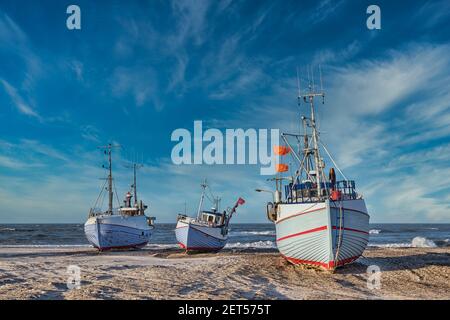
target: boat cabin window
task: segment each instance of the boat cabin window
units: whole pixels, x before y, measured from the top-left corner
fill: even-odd
[[[219,225],[222,224],[222,215],[217,214],[203,213],[201,216],[201,221],[205,222],[209,224]]]

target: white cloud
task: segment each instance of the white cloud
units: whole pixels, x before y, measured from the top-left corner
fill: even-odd
[[[2,84],[4,89],[12,101],[14,106],[19,112],[28,116],[36,118],[40,120],[42,119],[38,113],[27,103],[26,103],[24,99],[17,91],[17,89],[10,84],[5,80],[4,79],[0,79],[0,83]]]
[[[14,55],[18,55],[22,60],[22,62],[26,70],[24,74],[22,85],[24,90],[30,91],[34,85],[36,79],[42,72],[42,64],[38,56],[33,52],[28,38],[24,31],[6,14],[0,10],[0,48]],[[18,64],[17,68],[21,67]]]
[[[117,67],[114,72],[110,84],[113,95],[117,97],[124,97],[131,95],[138,107],[142,106],[148,103],[152,103],[152,104],[156,110],[160,110],[162,107],[158,97],[158,80],[156,74],[153,69],[148,66],[144,67],[137,66],[132,68]]]
[[[356,178],[367,200],[376,221],[409,221],[410,217],[415,221],[449,221],[448,203],[433,194],[444,191],[447,178],[442,179],[437,186],[434,180],[443,175],[448,175],[449,146],[437,145],[434,149],[425,150],[424,142],[433,146],[432,142],[450,136],[450,110],[448,101],[450,58],[450,47],[446,45],[414,44],[398,50],[393,50],[381,57],[345,64],[338,68],[330,68],[324,71],[326,105],[316,104],[319,114],[319,122],[322,133],[321,137],[349,178]],[[267,94],[257,99],[244,110],[230,116],[225,125],[250,127],[257,126],[270,128],[277,127],[285,132],[298,131],[300,113],[296,104],[296,80],[294,74],[292,78],[278,79]]]

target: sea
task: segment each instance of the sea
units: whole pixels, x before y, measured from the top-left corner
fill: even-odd
[[[0,224],[0,247],[26,247],[30,246],[43,247],[54,247],[75,246],[86,247],[90,246],[85,237],[84,233],[83,224]],[[450,224],[370,224],[369,246],[374,247],[443,247],[450,246]],[[229,235],[229,240],[226,248],[235,249],[269,250],[276,250],[275,229],[273,224],[232,224]],[[163,249],[176,248],[177,244],[174,232],[175,224],[157,224],[148,247],[152,249]]]

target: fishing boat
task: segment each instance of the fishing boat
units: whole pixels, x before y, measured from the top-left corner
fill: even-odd
[[[185,214],[179,214],[177,218],[177,223],[175,231],[177,241],[180,247],[188,252],[215,252],[221,250],[226,244],[228,240],[229,223],[238,206],[246,202],[240,197],[234,206],[222,212],[219,209],[220,198],[213,196],[205,181],[201,184],[202,192],[196,218],[190,217]],[[205,196],[214,204],[211,210],[203,210]],[[211,196],[207,196],[206,190],[210,191]]]
[[[290,170],[288,164],[278,163],[276,167],[276,176],[270,180],[274,181],[276,185],[275,191],[270,191],[273,195],[273,202],[269,202],[266,207],[268,219],[275,223],[277,248],[283,257],[288,261],[294,264],[303,264],[317,267],[332,271],[339,267],[352,262],[360,257],[368,244],[369,236],[369,216],[363,196],[356,192],[355,181],[347,179],[339,168],[320,137],[317,125],[314,100],[321,97],[323,105],[325,94],[322,87],[316,92],[313,80],[309,82],[306,93],[302,95],[299,84],[298,103],[300,107],[305,106],[310,114],[301,116],[300,126],[303,132],[299,134],[284,133],[280,134],[284,145],[274,147],[274,152],[281,160],[290,155],[295,165],[295,170]],[[325,162],[322,153],[326,155],[334,166],[329,169],[327,176]],[[340,175],[338,180],[336,170]],[[265,191],[257,188],[258,192]]]
[[[147,207],[137,196],[136,171],[139,165],[134,163],[132,167],[134,175],[133,183],[131,186],[131,191],[127,192],[122,206],[119,204],[117,208],[113,208],[113,200],[114,194],[113,189],[112,161],[111,156],[113,147],[110,143],[108,146],[102,147],[107,155],[109,164],[108,169],[108,176],[94,205],[90,210],[88,219],[84,226],[85,234],[89,242],[96,248],[101,251],[116,249],[135,249],[144,247],[149,242],[154,226],[153,222],[155,218],[146,216],[145,211]],[[108,206],[107,210],[102,210],[101,205],[107,193],[108,197]],[[134,196],[134,204],[132,199]]]

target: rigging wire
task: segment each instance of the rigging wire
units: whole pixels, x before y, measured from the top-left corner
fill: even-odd
[[[340,170],[339,166],[338,166],[329,152],[326,147],[321,140],[320,143],[323,147],[325,151],[334,165],[343,177],[346,180],[344,181],[348,181],[348,180],[341,170]]]
[[[107,181],[105,180],[101,188],[102,191],[100,193],[94,203],[93,208],[95,208],[98,202],[104,191],[105,185]]]

